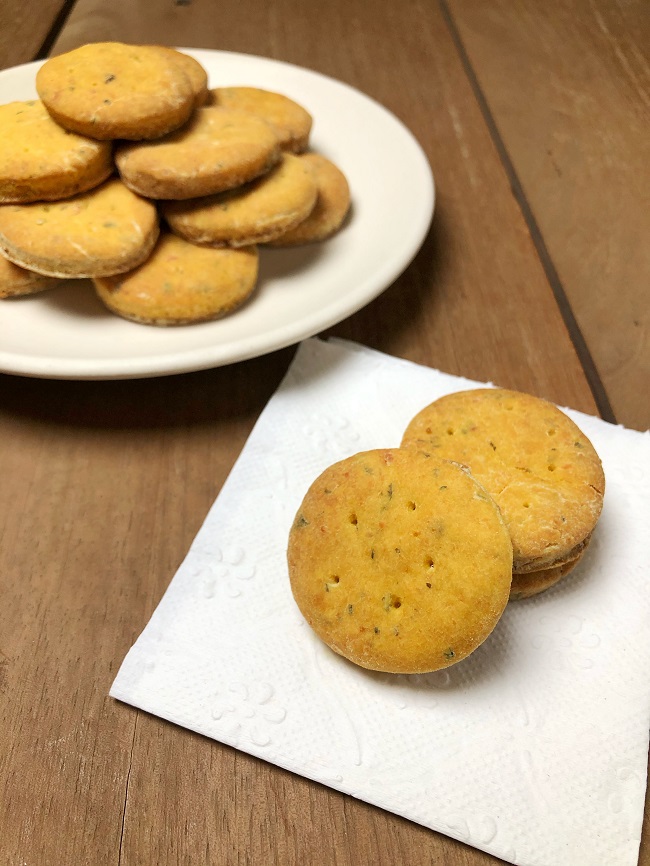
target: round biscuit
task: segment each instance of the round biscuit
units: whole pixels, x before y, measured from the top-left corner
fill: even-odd
[[[246,86],[213,88],[210,92],[212,103],[228,108],[240,110],[263,118],[273,127],[280,141],[283,150],[298,153],[307,149],[312,123],[312,118],[305,108],[285,95],[263,89]]]
[[[239,246],[265,242],[279,236],[308,217],[316,202],[317,189],[311,168],[302,158],[291,154],[284,154],[280,163],[263,176],[248,184],[220,194],[181,202],[167,202],[162,207],[162,213],[175,233],[193,242],[202,244]]]
[[[110,142],[101,142],[65,130],[53,120],[40,100],[31,100],[0,105],[0,203],[25,203],[58,200],[89,190],[107,179],[113,170],[112,149]]]
[[[62,277],[89,277],[109,275],[129,270],[147,258],[158,236],[159,227],[156,209],[152,203],[136,195],[115,177],[90,191],[58,202],[0,206],[0,248],[8,259],[16,264],[47,276]]]
[[[181,129],[154,142],[130,143],[117,146],[115,160],[122,179],[134,191],[151,198],[179,200],[205,196],[238,186],[265,173],[279,161],[281,154],[276,136],[270,126],[261,119],[243,113],[215,107],[203,107],[196,110],[190,122]]]
[[[246,301],[255,288],[258,270],[258,254],[255,246],[239,249],[215,249],[193,245],[165,231],[161,236],[152,254],[146,262],[135,270],[115,277],[95,279],[94,283],[98,296],[109,309],[122,317],[139,323],[163,326],[188,324],[213,320],[232,312]]]
[[[299,245],[324,240],[330,237],[341,227],[350,208],[350,191],[346,177],[336,165],[326,158],[316,153],[306,153],[299,157],[305,164],[310,166],[315,176],[318,193],[315,206],[307,218],[275,239],[270,242],[270,246],[283,247]]]
[[[565,413],[549,402],[524,393],[503,389],[474,389],[444,396],[419,412],[408,425],[402,441],[403,447],[428,448],[441,457],[464,463],[494,498],[503,514],[512,536],[515,573],[535,571],[564,563],[578,552],[592,531],[601,512],[605,482],[601,462],[591,442]]]
[[[462,660],[479,646],[493,630],[508,601],[512,569],[512,548],[508,532],[497,506],[476,481],[459,466],[413,449],[384,449],[358,453],[327,468],[308,489],[290,530],[287,555],[291,588],[298,607],[318,636],[336,652],[364,668],[396,673],[421,673],[441,669]]]
[[[118,139],[140,140],[157,138],[184,124],[194,108],[195,93],[189,78],[176,59],[168,57],[154,46],[130,45],[118,42],[100,42],[87,44],[61,55],[50,58],[38,69],[35,88],[50,114],[64,128],[101,140]]]

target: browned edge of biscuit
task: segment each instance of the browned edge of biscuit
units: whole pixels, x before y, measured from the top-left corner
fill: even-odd
[[[55,263],[50,259],[44,259],[40,257],[27,258],[9,242],[5,236],[0,233],[0,250],[7,259],[15,264],[33,272],[47,276],[59,278],[90,278],[102,276],[111,276],[131,270],[141,264],[149,257],[157,240],[160,231],[158,222],[155,222],[149,234],[143,237],[143,243],[141,248],[129,258],[125,260],[114,260],[102,263],[96,263],[96,266],[89,270],[78,267],[74,264]]]

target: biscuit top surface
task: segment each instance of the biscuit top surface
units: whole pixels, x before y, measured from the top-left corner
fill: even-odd
[[[208,320],[224,314],[239,306],[254,289],[258,267],[258,251],[254,246],[238,250],[212,248],[195,246],[167,232],[163,232],[152,254],[146,262],[129,273],[94,281],[99,294],[109,307],[132,319],[163,324],[177,324]]]
[[[162,210],[173,226],[192,226],[214,230],[218,237],[220,230],[227,237],[229,230],[263,231],[265,227],[281,218],[289,218],[297,210],[301,212],[312,208],[318,193],[310,166],[293,154],[285,154],[279,164],[262,177],[247,184],[229,191],[184,202],[167,203]]]
[[[190,121],[182,128],[153,142],[138,142],[121,145],[117,152],[118,167],[122,168],[126,166],[132,171],[142,169],[162,175],[172,173],[177,177],[210,174],[246,163],[251,157],[257,158],[260,153],[271,154],[277,149],[277,137],[267,123],[261,119],[236,111],[209,106],[196,109]]]
[[[90,191],[59,202],[0,206],[0,234],[10,247],[21,250],[27,258],[33,254],[37,263],[44,259],[86,261],[111,259],[127,250],[139,248],[157,225],[157,213],[154,205],[133,193],[116,178],[111,178],[100,186]]]
[[[116,42],[88,44],[64,54],[48,59],[36,74],[36,86],[38,94],[57,121],[65,125],[78,123],[96,127],[104,139],[114,127],[114,137],[136,135],[138,122],[143,124],[143,139],[153,134],[147,127],[147,121],[169,114],[176,126],[188,117],[194,103],[194,91],[187,75],[176,60],[152,46],[128,45]],[[179,107],[183,109],[182,117],[177,115]]]
[[[363,667],[393,672],[421,672],[439,669],[460,660],[478,646],[491,631],[508,601],[512,569],[512,550],[508,531],[494,502],[466,471],[455,465],[405,448],[362,452],[329,467],[310,487],[297,513],[289,536],[288,561],[292,590],[298,606],[311,626],[330,647]]]
[[[0,177],[20,179],[32,177],[36,172],[43,173],[57,168],[62,171],[67,165],[82,164],[92,159],[99,153],[110,157],[110,145],[66,130],[55,123],[40,100],[31,100],[0,105]]]
[[[439,456],[465,464],[496,500],[510,529],[513,543],[515,571],[548,567],[563,560],[589,536],[600,514],[605,484],[601,462],[591,443],[572,420],[551,403],[531,395],[504,389],[474,389],[445,396],[426,407],[412,419],[404,434],[402,445],[430,449]]]
[[[262,117],[273,126],[284,149],[302,151],[307,145],[312,123],[311,115],[302,106],[283,94],[248,86],[229,87],[214,88],[211,93],[214,104],[229,108],[236,109]]]

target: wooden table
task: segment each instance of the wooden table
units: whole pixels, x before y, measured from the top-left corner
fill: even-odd
[[[33,3],[0,1],[0,66],[5,67],[98,40],[155,42],[266,55],[312,68],[357,86],[396,113],[421,141],[435,173],[439,199],[432,229],[413,263],[379,299],[329,332],[449,372],[518,388],[641,430],[650,425],[649,200],[650,15],[645,0],[451,0],[401,4],[384,0],[209,2],[205,0],[39,0]],[[118,703],[106,696],[120,662],[151,614],[295,351],[289,348],[234,366],[168,378],[92,383],[0,377],[0,829],[0,863],[7,866],[194,864],[387,864],[474,866],[499,862],[493,857]],[[650,865],[650,828],[646,819],[640,863]]]

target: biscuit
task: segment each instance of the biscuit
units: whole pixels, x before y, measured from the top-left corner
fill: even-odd
[[[588,539],[601,513],[605,482],[601,461],[589,440],[571,419],[551,403],[524,393],[502,389],[478,389],[446,395],[428,406],[415,416],[406,429],[402,443],[404,447],[426,448],[442,458],[454,460],[468,466],[472,474],[495,499],[511,532],[515,573],[534,572],[561,565],[574,559]]]
[[[312,168],[318,189],[318,194],[315,206],[306,219],[271,242],[271,246],[282,247],[291,246],[325,240],[334,234],[341,226],[350,208],[350,191],[346,177],[336,165],[321,155],[314,153],[308,153],[301,156],[301,160]]]
[[[0,106],[0,203],[25,203],[58,200],[91,189],[105,180],[113,171],[111,144],[68,132],[54,122],[40,100],[20,101]]]
[[[123,181],[134,191],[153,199],[188,199],[215,193],[240,185],[266,172],[279,161],[281,154],[276,136],[270,126],[260,119],[243,113],[215,107],[204,107],[196,110],[190,122],[181,129],[155,142],[126,144],[118,147],[116,153],[116,163]]]
[[[453,463],[410,449],[386,449],[358,453],[327,468],[308,489],[290,530],[287,555],[291,589],[301,613],[320,638],[336,652],[364,668],[396,673],[420,673],[441,669],[463,659],[489,637],[508,602],[512,570],[512,548],[507,528],[495,503],[469,473]]]
[[[169,58],[178,63],[188,77],[194,93],[194,103],[195,107],[199,107],[205,104],[209,100],[208,78],[207,72],[201,64],[193,57],[172,47],[166,46],[150,46],[162,52]]]
[[[18,265],[48,276],[61,277],[89,277],[109,275],[129,270],[144,261],[155,244],[159,231],[157,214],[154,204],[136,195],[114,177],[90,191],[59,202],[0,206],[0,248],[8,259]]]
[[[246,185],[217,195],[181,202],[167,202],[162,207],[162,212],[173,231],[194,243],[239,246],[271,240],[304,220],[312,210],[316,201],[317,189],[311,168],[302,158],[291,154],[285,154],[278,165],[262,177]]]
[[[136,140],[157,138],[177,128],[187,121],[195,105],[195,93],[189,78],[176,58],[170,57],[154,46],[128,45],[117,42],[104,42],[85,45],[46,61],[36,74],[36,90],[54,120],[66,129],[101,140],[120,139]]]
[[[307,149],[312,123],[312,117],[301,105],[282,94],[254,87],[240,86],[215,88],[210,91],[212,104],[246,112],[264,118],[275,130],[283,150],[298,153]]]
[[[231,312],[242,304],[254,290],[258,271],[258,255],[256,246],[237,250],[200,247],[191,244],[169,233],[163,233],[150,258],[136,270],[115,277],[95,279],[94,283],[98,296],[109,309],[123,317],[139,323],[157,325],[180,325],[213,320]]]
[[[4,257],[0,255],[0,299],[23,296],[37,293],[52,288],[60,282],[55,278],[44,276],[17,266]]]

